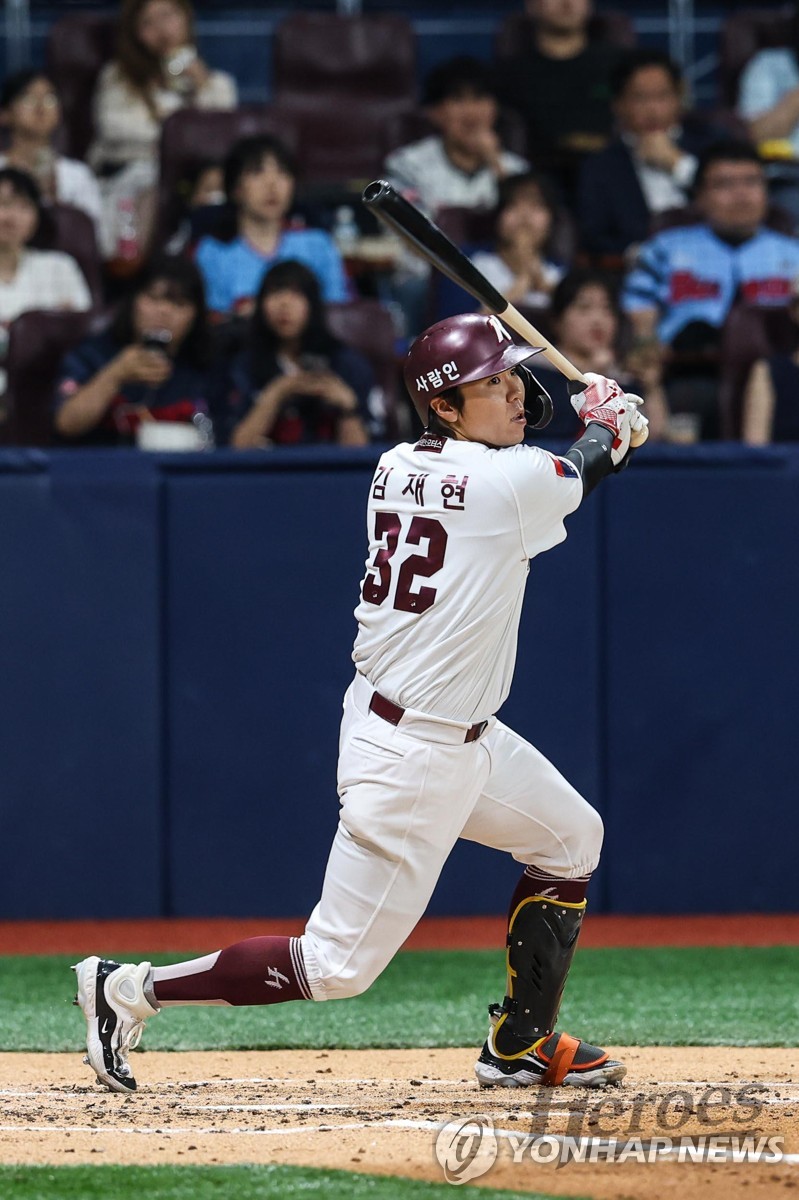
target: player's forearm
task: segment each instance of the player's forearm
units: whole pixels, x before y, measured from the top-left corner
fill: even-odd
[[[613,471],[613,464],[610,451],[615,437],[611,431],[594,423],[589,423],[583,435],[566,453],[564,457],[570,460],[576,467],[582,479],[584,496],[594,489],[601,481]]]

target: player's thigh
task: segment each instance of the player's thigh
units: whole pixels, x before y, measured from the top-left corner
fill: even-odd
[[[365,718],[356,713],[343,729],[338,766],[338,787],[341,804],[340,822],[351,836],[381,854],[396,858],[406,853],[412,843],[422,855],[427,847],[433,860],[449,853],[489,774],[490,757],[478,744],[454,745],[417,738],[371,714]]]
[[[558,875],[579,875],[592,871],[598,862],[604,830],[600,816],[541,752],[499,721],[484,739],[491,763],[487,780],[462,832],[463,837],[510,853],[521,862],[535,864]]]

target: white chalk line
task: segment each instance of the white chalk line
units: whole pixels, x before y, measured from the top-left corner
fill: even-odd
[[[104,1128],[89,1126],[64,1126],[42,1125],[25,1127],[0,1125],[0,1132],[73,1133],[156,1136],[209,1136],[218,1134],[240,1136],[283,1136],[382,1128],[392,1128],[431,1132],[440,1130],[442,1124],[434,1121],[396,1118],[373,1122],[356,1122],[332,1125],[326,1123],[313,1126],[286,1127],[271,1129],[222,1128],[109,1126]],[[621,1139],[589,1138],[587,1145],[598,1150],[607,1150],[627,1144]],[[508,1130],[494,1127],[495,1136],[512,1142],[514,1146],[519,1146],[520,1139],[528,1136],[517,1130]],[[793,1166],[799,1165],[799,1153],[785,1154],[779,1163],[764,1163],[772,1168],[782,1164]],[[680,1152],[678,1146],[667,1149],[658,1149],[655,1161],[666,1161]],[[742,1164],[747,1162],[730,1149],[716,1165],[727,1163]],[[547,1134],[547,1139],[560,1145],[570,1140],[561,1135]]]

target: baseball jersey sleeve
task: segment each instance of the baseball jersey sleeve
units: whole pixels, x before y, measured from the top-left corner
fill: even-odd
[[[509,484],[519,523],[522,547],[526,558],[532,558],[560,543],[567,537],[563,519],[579,507],[583,494],[583,483],[576,466],[568,459],[561,458],[538,447],[521,445],[496,452],[495,465]]]

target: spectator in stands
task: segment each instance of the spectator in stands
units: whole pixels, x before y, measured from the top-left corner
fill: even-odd
[[[384,167],[389,180],[406,196],[434,217],[442,207],[456,207],[490,209],[497,204],[500,180],[529,169],[525,159],[503,147],[495,128],[499,109],[487,67],[477,59],[460,56],[435,67],[426,79],[423,103],[437,132],[390,153]],[[398,261],[393,281],[394,298],[403,311],[407,335],[416,334],[428,321],[429,267],[418,257],[404,250]]]
[[[772,306],[788,304],[799,267],[799,241],[765,227],[768,199],[763,167],[754,148],[747,143],[727,142],[710,147],[700,158],[695,181],[696,205],[703,218],[698,225],[664,230],[641,246],[635,267],[626,278],[621,305],[631,318],[639,353],[647,350],[666,367],[665,380],[672,410],[695,413],[701,421],[702,437],[718,437],[719,423],[717,388],[718,356],[722,326],[733,304],[739,299],[750,305]]]
[[[433,216],[442,207],[492,208],[497,202],[499,182],[506,177],[526,170],[528,165],[520,156],[504,148],[495,127],[498,115],[498,106],[486,65],[475,58],[459,57],[447,61],[433,69],[426,79],[423,103],[437,132],[392,152],[386,159],[385,168],[390,179],[406,196]]]
[[[232,364],[227,398],[228,412],[223,420],[232,446],[245,449],[280,444],[332,442],[356,447],[368,443],[369,400],[375,383],[370,365],[358,352],[345,346],[328,331],[317,275],[301,262],[285,261],[277,264],[266,274],[258,292],[247,345]]]
[[[520,46],[517,56],[500,64],[498,91],[501,102],[515,108],[526,120],[531,158],[535,167],[555,176],[563,185],[570,197],[576,181],[576,171],[582,155],[601,148],[608,142],[612,129],[609,84],[611,71],[619,55],[619,48],[607,42],[593,41],[589,38],[589,21],[592,14],[592,0],[526,0],[525,8],[530,20],[531,37],[528,44]]]
[[[29,244],[47,218],[36,183],[31,175],[12,167],[0,168],[0,361],[5,355],[9,324],[24,312],[35,310],[59,310],[88,311],[92,305],[88,285],[75,260],[61,251],[34,249]],[[5,392],[6,383],[5,372],[0,370],[0,393]]]
[[[578,196],[579,222],[584,248],[595,255],[620,256],[649,237],[652,215],[688,204],[700,151],[723,137],[722,130],[683,112],[684,90],[680,68],[665,54],[656,50],[629,51],[620,59],[610,77],[610,85],[617,135],[606,148],[585,158],[580,169]]]
[[[210,158],[189,163],[184,174],[177,184],[176,192],[180,205],[176,220],[176,228],[166,247],[170,253],[177,253],[194,247],[201,237],[213,232],[218,224],[221,208],[226,202],[224,187],[224,165]]]
[[[0,157],[0,167],[11,166],[33,175],[44,201],[63,203],[83,210],[94,222],[99,231],[101,200],[97,181],[89,167],[85,163],[59,155],[54,147],[54,137],[61,121],[61,108],[57,91],[44,73],[33,69],[25,69],[7,77],[0,93],[0,116],[9,133],[8,147]]]
[[[140,422],[154,420],[189,422],[208,412],[208,331],[202,279],[195,265],[184,258],[165,256],[152,261],[106,332],[88,338],[65,357],[56,396],[55,429],[61,437],[75,443],[102,445],[132,444]]]
[[[799,218],[799,2],[792,21],[793,35],[790,45],[762,49],[751,58],[744,68],[739,81],[738,112],[747,124],[751,136],[765,157],[775,157],[778,167],[771,184],[772,198]]]
[[[742,440],[749,445],[763,445],[773,442],[799,442],[799,285],[796,279],[789,309],[790,317],[796,327],[794,352],[775,353],[755,363],[750,374],[744,396],[742,430]]]
[[[318,277],[324,302],[341,302],[350,298],[341,257],[330,236],[322,230],[293,227],[286,221],[294,199],[296,170],[293,160],[285,146],[276,138],[265,135],[245,138],[234,145],[225,162],[224,178],[226,195],[232,208],[230,228],[219,232],[229,234],[228,241],[218,237],[205,237],[198,244],[196,259],[205,280],[209,308],[219,315],[248,315],[253,309],[254,299],[266,271],[276,262],[290,259],[304,262]]]
[[[550,259],[547,252],[557,211],[557,204],[553,189],[549,182],[539,175],[528,172],[510,177],[501,183],[495,221],[495,251],[477,251],[473,256],[474,264],[511,303],[528,307],[547,308],[553,290],[564,274],[564,268]]]
[[[189,0],[123,0],[119,21],[117,57],[102,70],[94,97],[95,137],[88,159],[102,179],[104,211],[104,250],[110,258],[121,235],[130,236],[130,206],[133,202],[137,238],[145,248],[152,226],[153,189],[157,178],[157,155],[162,122],[169,115],[187,106],[209,109],[232,109],[237,103],[237,86],[230,75],[209,69],[197,53],[193,24],[193,10]]]
[[[651,437],[657,439],[664,435],[667,413],[659,372],[632,370],[620,352],[620,333],[623,320],[615,288],[606,275],[589,269],[575,269],[564,276],[554,290],[548,315],[554,344],[582,372],[594,372],[618,380],[626,390],[644,396]],[[572,437],[577,430],[572,409],[568,402],[563,378],[541,355],[534,360],[533,370],[553,396],[563,393],[563,403],[556,403],[553,421],[535,437]]]

